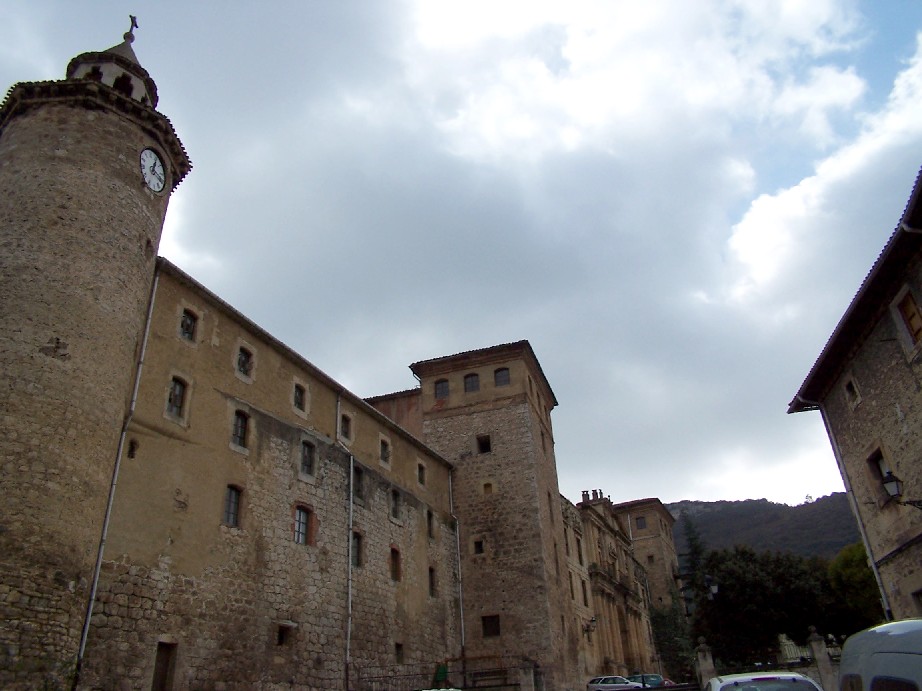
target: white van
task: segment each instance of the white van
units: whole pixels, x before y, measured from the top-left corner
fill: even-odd
[[[843,648],[839,673],[839,691],[922,691],[922,619],[907,619],[874,627],[855,634],[848,638]]]

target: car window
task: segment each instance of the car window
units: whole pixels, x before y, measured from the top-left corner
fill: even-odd
[[[738,680],[721,686],[721,691],[816,691],[817,687],[809,681],[804,679],[756,679]]]
[[[918,691],[919,687],[913,682],[909,680],[891,677],[882,676],[878,676],[873,678],[871,685],[871,691]]]

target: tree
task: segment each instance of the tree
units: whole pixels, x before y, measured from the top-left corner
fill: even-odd
[[[689,626],[684,607],[677,591],[673,593],[672,604],[662,608],[651,608],[650,616],[655,645],[663,664],[666,675],[676,681],[694,678],[694,650],[691,639]]]
[[[878,586],[868,562],[868,557],[863,544],[859,542],[843,548],[828,566],[828,574],[830,590],[836,604],[835,611],[837,619],[830,624],[835,627],[832,632],[839,635],[847,635],[882,622],[884,618],[883,609]]]

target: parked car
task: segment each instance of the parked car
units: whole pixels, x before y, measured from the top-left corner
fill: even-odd
[[[821,687],[809,677],[794,672],[766,670],[754,673],[738,674],[731,674],[714,677],[708,682],[703,691],[824,691]]]
[[[888,623],[867,629],[849,637],[843,646],[839,672],[840,691],[867,691],[874,688],[905,689],[922,688],[922,619],[909,619]]]
[[[631,681],[625,677],[614,675],[593,678],[587,684],[587,691],[623,691],[629,689],[635,689],[642,688],[641,684]]]
[[[657,687],[665,685],[665,679],[659,674],[649,673],[651,674],[638,674],[630,675],[627,677],[630,681],[638,683],[645,687]]]

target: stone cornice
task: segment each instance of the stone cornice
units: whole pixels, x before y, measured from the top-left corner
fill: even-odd
[[[125,96],[108,86],[91,80],[61,80],[59,81],[29,82],[17,83],[11,87],[0,107],[0,136],[11,121],[32,109],[45,104],[55,103],[70,104],[88,109],[107,110],[134,122],[156,141],[169,158],[171,166],[172,189],[176,188],[191,169],[192,165],[183,145],[168,118],[154,109]]]

